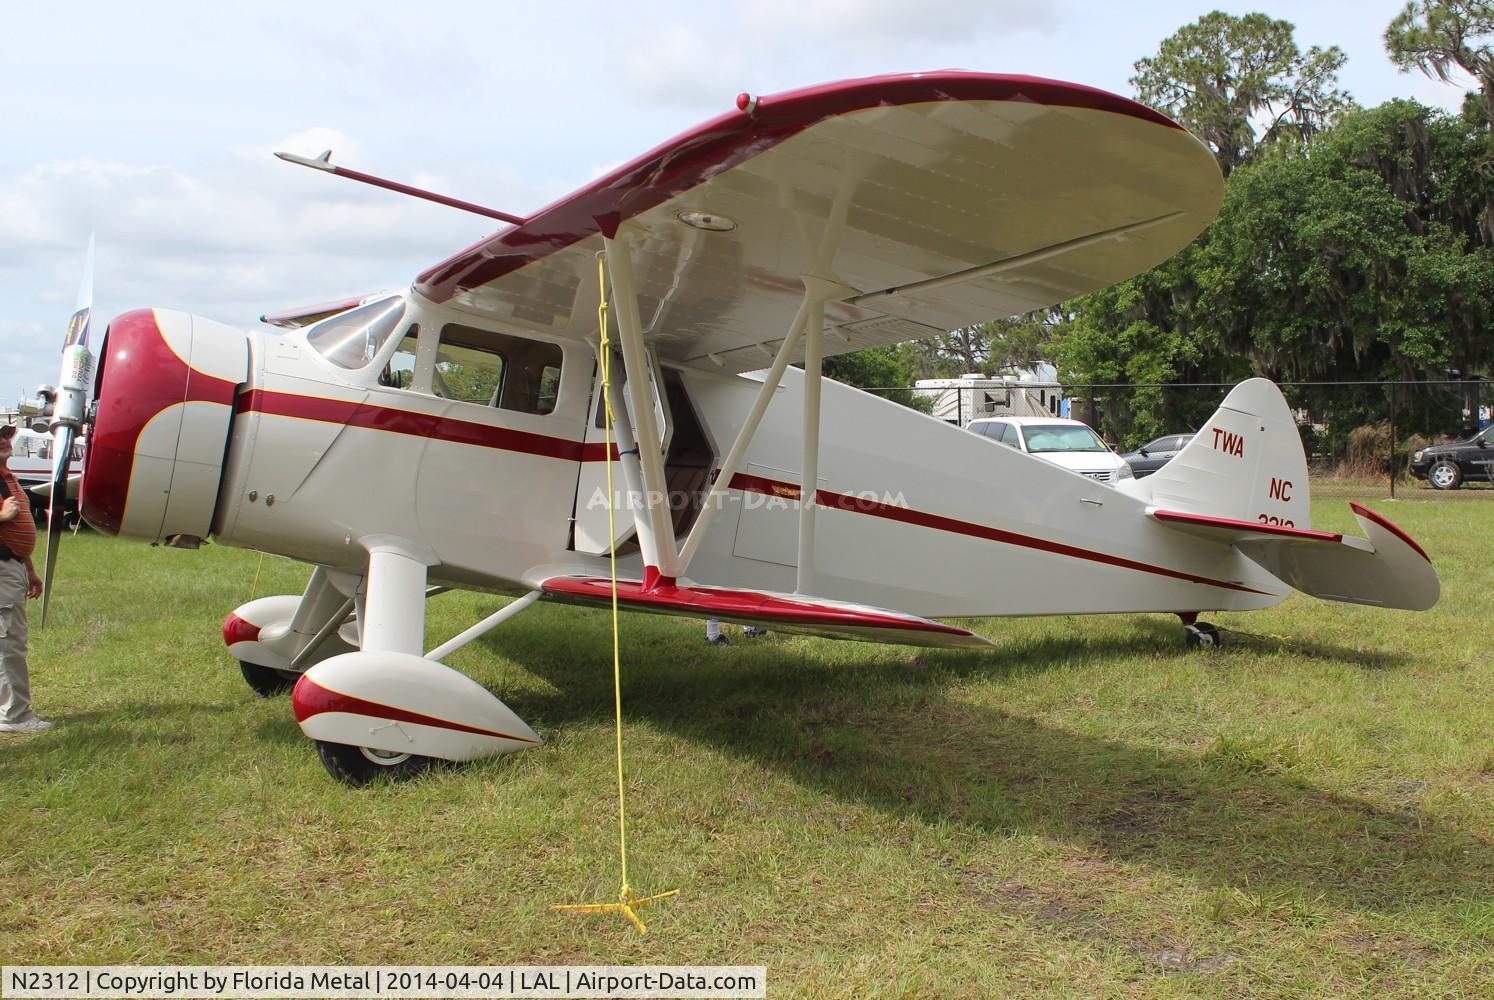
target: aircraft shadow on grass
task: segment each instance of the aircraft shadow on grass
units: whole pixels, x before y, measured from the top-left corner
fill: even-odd
[[[1314,787],[1251,747],[1238,748],[1200,731],[1198,754],[1153,749],[1053,726],[951,695],[951,689],[970,679],[1071,669],[1075,661],[1136,655],[1135,638],[1090,640],[1078,632],[977,654],[922,650],[894,661],[874,652],[865,663],[825,664],[774,640],[726,652],[710,650],[685,671],[666,651],[667,664],[640,662],[624,673],[624,714],[730,755],[752,761],[827,795],[922,821],[959,824],[980,834],[1030,832],[1083,846],[1100,855],[1175,871],[1219,887],[1324,900],[1335,906],[1392,913],[1467,900],[1494,881],[1494,843],[1435,819],[1413,804],[1390,806]],[[593,656],[529,658],[522,666],[553,684],[553,694],[510,701],[545,731],[612,718],[610,641],[598,628]],[[1314,654],[1375,668],[1398,667],[1401,658],[1316,646]],[[1158,659],[1197,655],[1159,644]],[[485,641],[495,653],[510,645],[496,636]]]

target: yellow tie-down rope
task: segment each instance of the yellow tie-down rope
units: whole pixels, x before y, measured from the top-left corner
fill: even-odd
[[[599,296],[600,366],[602,401],[606,416],[604,432],[604,461],[606,469],[609,527],[609,547],[611,586],[611,612],[614,681],[615,739],[621,878],[618,903],[554,904],[549,909],[588,912],[621,912],[641,934],[648,930],[635,910],[640,906],[678,894],[678,889],[643,897],[635,896],[628,882],[624,772],[623,767],[617,577],[616,562],[614,493],[611,454],[612,447],[610,433],[614,416],[610,401],[610,344],[608,335],[605,261],[598,255]]]

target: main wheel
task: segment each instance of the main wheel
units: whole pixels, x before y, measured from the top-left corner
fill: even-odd
[[[1461,484],[1463,477],[1460,469],[1454,462],[1444,460],[1436,463],[1428,470],[1428,480],[1433,487],[1439,490],[1449,490],[1458,488]]]
[[[286,693],[292,689],[300,675],[291,671],[280,670],[240,661],[241,672],[246,683],[259,696],[267,698]]]
[[[417,776],[433,766],[434,758],[406,753],[399,753],[316,740],[317,754],[324,767],[333,778],[350,786],[363,787],[381,776],[394,780],[401,780]]]

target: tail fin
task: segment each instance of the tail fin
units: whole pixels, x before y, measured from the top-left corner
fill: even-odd
[[[1177,456],[1148,478],[1120,483],[1118,488],[1158,508],[1282,527],[1311,528],[1307,465],[1299,432],[1281,391],[1270,380],[1254,378],[1238,384],[1192,440]]]
[[[1158,472],[1142,480],[1122,481],[1116,488],[1148,504],[1147,515],[1174,528],[1224,541],[1290,586],[1325,600],[1416,610],[1431,608],[1440,596],[1440,582],[1427,554],[1404,532],[1379,515],[1358,505],[1351,505],[1366,539],[1311,531],[1307,467],[1299,433],[1285,400],[1273,382],[1256,378],[1237,385],[1192,441]]]

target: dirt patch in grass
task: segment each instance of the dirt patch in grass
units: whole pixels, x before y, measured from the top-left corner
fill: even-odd
[[[1363,927],[1336,936],[1334,943],[1345,951],[1372,959],[1386,960],[1417,969],[1427,967],[1437,962],[1441,957],[1438,951],[1426,943],[1402,935],[1390,934],[1378,934]]]
[[[1080,895],[1067,893],[1050,886],[1034,886],[1011,880],[995,880],[977,873],[967,872],[961,875],[961,882],[971,899],[984,909],[1014,915],[1072,939],[1106,947],[1119,947],[1144,960],[1147,964],[1164,973],[1213,973],[1227,968],[1239,961],[1238,957],[1227,953],[1210,956],[1195,955],[1188,944],[1159,938],[1129,926],[1123,920],[1100,912],[1091,901]]]
[[[1191,799],[1180,791],[1158,790],[1142,792],[1127,796],[1112,811],[1094,817],[1093,822],[1102,843],[1125,839],[1149,838],[1155,836],[1176,815],[1190,806]]]

